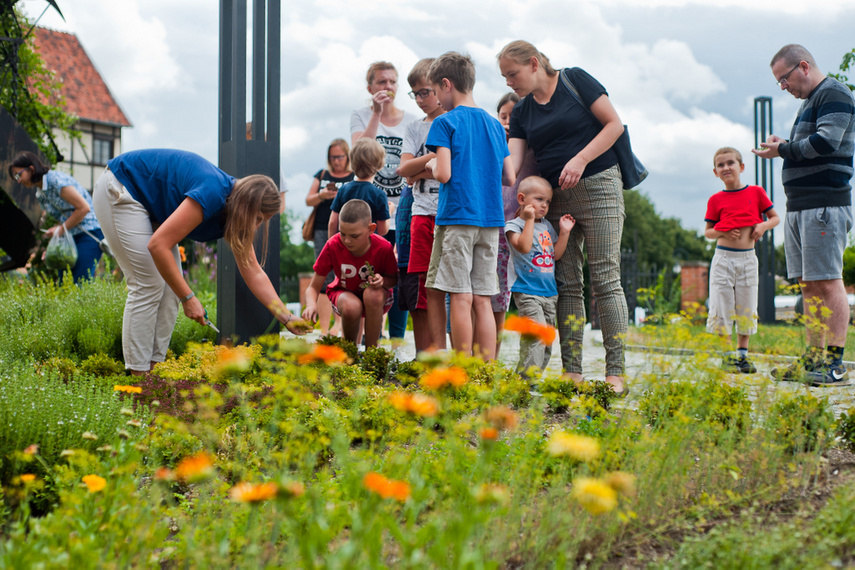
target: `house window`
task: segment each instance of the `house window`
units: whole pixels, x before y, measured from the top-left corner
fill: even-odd
[[[94,148],[93,159],[93,163],[99,165],[106,165],[113,156],[113,140],[111,139],[94,138],[93,143]]]

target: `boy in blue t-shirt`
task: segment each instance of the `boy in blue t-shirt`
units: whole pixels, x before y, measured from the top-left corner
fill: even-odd
[[[559,219],[559,232],[557,236],[553,226],[546,218],[553,192],[551,184],[541,176],[529,176],[521,182],[518,189],[517,200],[520,205],[519,216],[505,224],[505,233],[511,248],[512,264],[515,276],[510,289],[519,315],[555,327],[558,293],[555,279],[554,261],[561,258],[566,249],[570,233],[576,221],[569,213]],[[520,342],[520,358],[517,369],[524,374],[533,366],[542,371],[547,365],[551,355],[551,346],[545,346],[538,341],[523,337]]]
[[[515,178],[502,125],[485,111],[477,107],[472,96],[475,79],[474,65],[470,57],[454,52],[447,52],[435,60],[429,71],[431,86],[446,113],[433,120],[425,146],[437,155],[427,163],[426,170],[441,183],[436,221],[435,239],[426,281],[426,287],[450,293],[451,302],[452,348],[469,354],[474,347],[485,361],[495,358],[496,330],[490,299],[499,289],[496,275],[499,228],[504,227],[502,184],[512,185]],[[473,323],[477,336],[473,339]]]
[[[386,156],[385,150],[375,139],[360,139],[354,144],[350,154],[351,163],[355,174],[355,180],[345,184],[339,189],[330,207],[331,213],[328,228],[328,233],[330,238],[339,231],[339,214],[343,206],[352,199],[359,199],[368,203],[372,213],[372,223],[376,224],[376,233],[382,236],[388,233],[390,216],[388,199],[384,191],[373,184],[373,180],[377,172],[385,166]]]

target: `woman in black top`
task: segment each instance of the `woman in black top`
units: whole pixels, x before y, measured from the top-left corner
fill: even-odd
[[[331,212],[330,207],[340,187],[345,183],[352,181],[354,177],[351,167],[349,155],[350,151],[348,143],[343,139],[339,138],[332,141],[328,147],[327,160],[327,168],[317,172],[314,177],[306,199],[306,205],[317,208],[314,221],[313,236],[314,251],[316,260],[328,239],[328,232],[327,228]],[[325,335],[330,331],[330,319],[332,312],[332,307],[326,295],[326,286],[330,284],[335,275],[331,272],[327,277],[321,290],[318,307],[321,333]],[[336,316],[335,324],[332,330],[332,334],[340,334],[340,319]]]
[[[625,215],[620,171],[612,146],[623,131],[623,125],[604,88],[598,81],[577,67],[559,72],[552,68],[547,57],[528,42],[516,41],[506,45],[498,55],[499,66],[508,86],[523,99],[513,108],[509,129],[509,148],[516,171],[521,168],[527,144],[533,149],[541,175],[551,182],[554,189],[552,202],[547,218],[555,225],[563,214],[572,214],[577,221],[564,255],[556,264],[555,274],[559,292],[558,321],[564,371],[573,381],[582,380],[582,336],[586,318],[583,294],[583,244],[585,245],[606,351],[606,380],[619,395],[625,393],[623,339],[627,330],[628,314],[625,297],[620,281],[620,242]]]

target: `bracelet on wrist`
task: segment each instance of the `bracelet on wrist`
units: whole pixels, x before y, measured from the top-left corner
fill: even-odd
[[[188,301],[194,297],[195,297],[195,293],[191,291],[188,295],[180,299],[180,301],[182,304]]]

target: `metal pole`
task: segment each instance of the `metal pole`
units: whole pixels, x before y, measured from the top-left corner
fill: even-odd
[[[759,260],[758,314],[760,322],[767,323],[775,323],[775,260],[774,229],[765,233],[755,246],[755,250]],[[755,97],[754,102],[754,143],[755,149],[772,134],[772,97]],[[771,159],[762,159],[755,155],[755,183],[765,189],[770,199],[774,204],[774,193],[773,178],[771,168]]]
[[[253,0],[251,82],[251,113],[247,106],[247,33],[248,11],[247,0],[220,0],[219,167],[237,178],[252,174],[266,174],[279,184],[280,58],[280,0]],[[217,273],[218,323],[223,338],[231,338],[243,342],[266,332],[279,333],[279,325],[267,308],[256,300],[241,277],[229,246],[221,239],[218,243],[218,269]],[[279,291],[279,216],[274,216],[269,223],[267,256],[263,268],[275,289]],[[257,235],[255,243],[256,254],[261,261],[262,235]],[[249,115],[252,119],[251,139],[246,137],[246,120]]]

